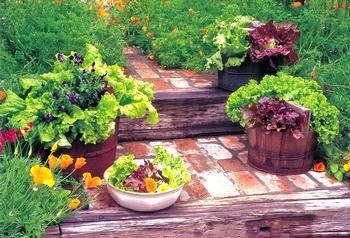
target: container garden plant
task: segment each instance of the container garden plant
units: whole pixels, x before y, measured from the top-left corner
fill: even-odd
[[[287,174],[296,174],[308,171],[312,166],[312,162],[317,144],[315,138],[321,146],[332,142],[339,132],[339,121],[338,116],[339,112],[337,108],[329,103],[324,95],[320,86],[314,80],[304,80],[303,78],[290,76],[280,72],[277,76],[268,75],[259,83],[253,80],[230,95],[226,107],[227,114],[233,122],[240,122],[241,125],[247,128],[248,136],[248,163],[254,167],[270,173],[286,175]]]
[[[46,150],[55,144],[66,149],[58,152],[68,153],[74,157],[83,157],[87,158],[87,163],[82,170],[77,171],[74,175],[78,176],[87,171],[91,171],[98,176],[102,176],[104,171],[115,159],[115,155],[117,142],[118,118],[123,115],[132,118],[137,118],[145,116],[148,110],[148,123],[157,123],[158,117],[156,109],[150,104],[154,94],[154,89],[152,85],[137,81],[130,77],[126,77],[118,65],[109,66],[103,63],[102,58],[98,51],[93,45],[87,44],[85,57],[81,56],[74,52],[68,55],[58,54],[53,71],[45,74],[22,77],[20,83],[24,91],[23,95],[17,95],[10,91],[6,92],[8,97],[0,106],[0,115],[8,117],[8,123],[11,127],[20,128],[31,122],[35,125],[30,135],[24,138],[33,145],[38,141]]]
[[[212,56],[207,59],[207,69],[214,65],[218,70],[218,86],[229,91],[234,91],[241,86],[244,85],[251,79],[261,80],[263,76],[268,74],[275,75],[279,66],[295,63],[298,59],[297,54],[293,48],[293,44],[298,40],[300,33],[295,25],[290,23],[284,23],[277,25],[271,20],[267,24],[263,24],[249,16],[237,16],[228,20],[215,23],[210,29],[204,38],[206,42],[211,43],[215,46],[217,50]]]
[[[180,195],[185,183],[191,180],[183,159],[179,157],[175,157],[162,147],[155,147],[155,158],[151,160],[134,160],[134,155],[122,156],[117,159],[112,166],[107,169],[103,177],[107,183],[107,189],[114,200],[120,205],[127,208],[138,211],[154,211],[164,209],[174,204]]]

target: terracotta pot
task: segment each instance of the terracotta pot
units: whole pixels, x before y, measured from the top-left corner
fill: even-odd
[[[87,164],[78,170],[75,171],[72,176],[78,179],[82,178],[82,174],[85,172],[91,172],[92,176],[97,176],[102,177],[104,172],[108,167],[112,165],[116,158],[116,152],[118,141],[118,135],[119,119],[117,119],[115,125],[115,133],[103,142],[96,144],[84,144],[84,142],[76,141],[72,143],[72,147],[68,149],[59,150],[58,153],[64,153],[68,154],[74,158],[82,157],[86,158]],[[67,170],[67,173],[70,173],[73,169],[75,165],[71,165]]]
[[[257,63],[253,63],[248,56],[245,61],[239,66],[235,67],[225,67],[222,71],[218,71],[218,87],[230,91],[236,91],[240,87],[247,84],[249,80],[253,79],[259,81],[266,75],[270,74],[271,75],[275,75],[276,71],[269,66],[267,62]],[[227,59],[223,56],[224,61],[226,64]]]
[[[304,132],[304,137],[299,139],[295,139],[290,132],[281,132],[273,131],[267,134],[265,128],[261,127],[251,128],[247,130],[248,134],[248,164],[257,169],[270,173],[280,175],[288,175],[305,173],[311,169],[317,145],[315,134],[313,132],[309,131]]]

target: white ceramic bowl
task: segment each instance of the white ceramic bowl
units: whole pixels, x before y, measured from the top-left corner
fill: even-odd
[[[129,209],[137,211],[148,212],[160,210],[168,207],[172,205],[176,202],[180,195],[182,191],[184,184],[176,188],[168,190],[164,192],[158,193],[142,193],[125,191],[118,188],[112,185],[107,181],[111,173],[112,166],[106,170],[104,174],[104,178],[107,183],[107,188],[111,196],[119,205]]]

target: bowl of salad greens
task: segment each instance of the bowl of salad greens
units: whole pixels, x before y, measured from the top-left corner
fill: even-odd
[[[132,210],[147,212],[160,210],[168,207],[174,204],[181,194],[183,187],[191,178],[184,160],[180,157],[175,157],[163,147],[155,147],[155,158],[147,160],[137,160],[133,155],[121,156],[105,171],[104,178],[107,183],[107,188],[111,196],[119,205]]]

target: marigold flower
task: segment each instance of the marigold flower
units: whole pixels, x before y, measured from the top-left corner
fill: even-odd
[[[147,26],[143,26],[142,29],[143,32],[147,32]]]
[[[191,8],[189,8],[188,11],[189,14],[192,14],[193,13],[193,9]]]
[[[75,170],[82,168],[86,163],[86,159],[82,157],[80,157],[76,159],[75,164]]]
[[[107,18],[109,16],[108,12],[103,9],[99,9],[98,12],[99,16],[102,18]]]
[[[139,25],[140,23],[140,22],[135,16],[131,16],[131,18],[130,19],[132,24]]]
[[[58,158],[55,156],[51,154],[48,156],[48,161],[49,167],[50,169],[54,169],[58,164]]]
[[[78,208],[80,204],[80,200],[77,198],[73,199],[72,199],[69,204],[69,208],[72,210],[74,210]]]
[[[88,189],[95,188],[102,185],[102,181],[101,178],[97,177],[98,176],[92,177],[91,173],[88,172],[83,174],[84,184],[85,182],[85,187]]]
[[[157,185],[156,181],[152,178],[147,178],[144,180],[146,184],[146,191],[150,193],[153,193],[157,191]]]
[[[314,170],[317,172],[321,172],[325,171],[325,164],[323,162],[319,162],[319,163],[314,164]]]
[[[46,167],[43,167],[38,165],[34,165],[30,170],[30,175],[32,176],[34,184],[37,186],[38,185],[46,185],[49,187],[53,187],[53,186],[55,183],[53,175],[50,169]]]
[[[291,5],[291,6],[295,8],[300,8],[298,7],[302,6],[302,3],[298,1],[294,1],[296,2],[292,2]]]
[[[345,173],[349,172],[350,168],[350,163],[349,162],[343,165],[343,170]]]
[[[4,101],[6,98],[6,93],[4,91],[0,91],[0,101]]]
[[[154,37],[154,33],[152,32],[148,32],[147,35],[148,38],[153,38]]]
[[[66,169],[67,168],[72,164],[73,164],[73,159],[70,155],[66,154],[62,154],[60,158],[60,166],[62,169]]]

